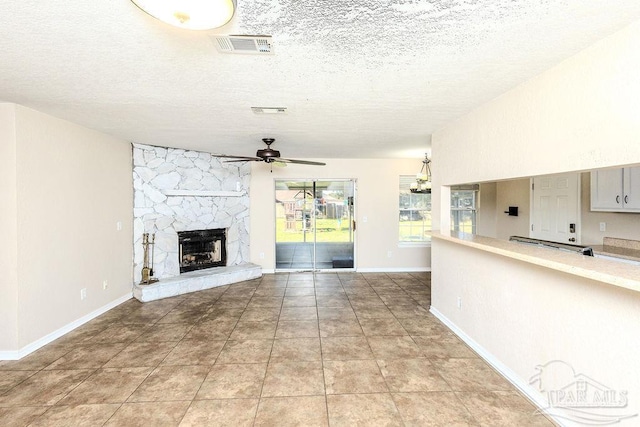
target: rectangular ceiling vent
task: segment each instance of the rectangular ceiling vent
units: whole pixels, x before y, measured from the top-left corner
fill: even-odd
[[[286,107],[251,107],[251,109],[254,113],[259,114],[282,114],[286,113],[287,109]]]
[[[218,50],[222,53],[249,54],[274,54],[273,50],[272,37],[264,35],[227,35],[229,36],[214,35],[212,38]]]

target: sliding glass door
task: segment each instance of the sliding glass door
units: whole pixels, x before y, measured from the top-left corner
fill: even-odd
[[[276,180],[275,196],[276,216],[276,270],[311,270],[354,269],[354,212],[355,180]]]

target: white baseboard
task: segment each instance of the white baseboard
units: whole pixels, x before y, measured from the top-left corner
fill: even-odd
[[[356,271],[362,273],[400,273],[407,272],[405,273],[418,272],[430,272],[432,268],[428,267],[418,267],[416,268],[357,268]]]
[[[430,305],[430,312],[450,329],[455,334],[468,345],[484,360],[496,370],[529,399],[541,412],[546,413],[544,408],[548,407],[548,402],[541,397],[529,384],[524,382],[518,375],[496,358],[493,354],[488,351],[459,328],[445,316],[434,307]],[[546,415],[559,425],[564,426],[562,422],[549,414]]]
[[[18,360],[39,349],[49,343],[75,329],[93,319],[113,308],[132,298],[132,293],[130,292],[74,321],[43,337],[31,343],[19,350],[15,351],[0,351],[0,360]]]
[[[419,268],[356,268],[355,270],[349,269],[344,269],[345,272],[353,271],[363,273],[383,273],[387,272],[391,273],[414,272],[430,272],[432,268],[428,267],[421,267]],[[343,269],[332,269],[328,270],[324,270],[320,273],[329,273],[336,272],[338,273],[343,271]],[[275,274],[275,269],[267,269],[263,268],[262,270],[263,274]],[[296,270],[287,270],[288,273],[292,272],[296,272]]]

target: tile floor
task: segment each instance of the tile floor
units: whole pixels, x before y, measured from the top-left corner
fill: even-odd
[[[267,275],[260,279],[144,304],[130,300],[19,361],[0,361],[0,426],[286,426],[293,425],[306,426],[509,426],[554,425],[541,415],[534,415],[535,408],[427,311],[430,300],[429,274],[298,273]]]

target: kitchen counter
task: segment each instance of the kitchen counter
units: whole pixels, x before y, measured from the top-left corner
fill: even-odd
[[[603,245],[590,245],[592,248],[595,254],[614,257],[634,261],[640,262],[640,241],[607,237],[603,238]]]
[[[430,234],[433,239],[442,240],[485,251],[517,260],[559,271],[569,274],[640,292],[640,267],[626,263],[605,259],[586,256],[568,252],[518,243],[482,236],[461,233],[441,234],[435,231]]]

